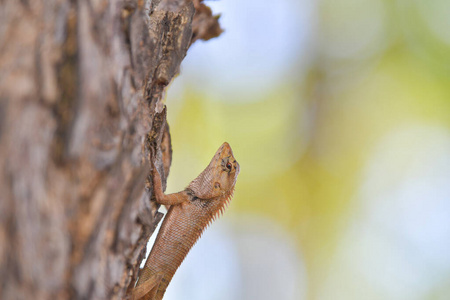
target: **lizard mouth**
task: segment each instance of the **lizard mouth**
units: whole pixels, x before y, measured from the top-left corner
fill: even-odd
[[[220,154],[222,155],[226,154],[224,155],[229,155],[233,156],[233,154],[232,150],[230,146],[227,142],[224,142],[219,149]]]
[[[238,174],[240,173],[240,166],[236,159],[235,158],[232,150],[230,145],[226,142],[224,142],[221,146],[218,151],[219,157],[229,157],[232,162],[234,166],[235,172],[233,186],[236,183]]]
[[[224,142],[219,149],[216,154],[219,154],[220,157],[229,157],[236,162],[237,166],[238,165],[233,153],[233,152],[230,145],[226,142]]]
[[[236,174],[236,178],[237,176],[240,172],[240,167],[239,163],[235,160],[235,164]]]

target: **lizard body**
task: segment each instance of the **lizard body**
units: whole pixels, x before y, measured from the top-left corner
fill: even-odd
[[[170,205],[168,212],[162,224],[154,245],[137,282],[132,294],[132,299],[161,300],[175,272],[189,251],[201,235],[205,228],[224,211],[232,197],[237,177],[241,168],[233,155],[231,148],[228,143],[224,143],[217,151],[207,168],[181,192],[167,195],[163,194],[161,178],[155,167],[153,167],[153,187],[156,200],[159,204]]]

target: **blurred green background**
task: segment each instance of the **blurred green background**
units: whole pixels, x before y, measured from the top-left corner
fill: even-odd
[[[450,0],[323,0],[238,1],[237,0],[206,1],[220,17],[225,33],[217,39],[193,45],[183,63],[181,73],[168,90],[167,101],[174,153],[168,192],[180,191],[201,172],[222,142],[229,142],[241,167],[234,199],[224,217],[210,227],[180,268],[167,292],[168,299],[450,299]]]

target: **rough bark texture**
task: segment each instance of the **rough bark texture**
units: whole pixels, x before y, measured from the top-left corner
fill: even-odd
[[[158,167],[167,175],[171,159],[170,135],[160,100],[167,85],[177,72],[193,37],[203,39],[221,34],[215,16],[195,13],[194,3],[186,0],[0,0],[0,299],[119,299],[124,297],[128,286],[132,284],[144,255],[147,241],[162,216],[152,201],[148,159],[156,154]],[[197,1],[195,6],[204,5]]]

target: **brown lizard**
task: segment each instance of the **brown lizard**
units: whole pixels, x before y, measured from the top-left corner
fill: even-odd
[[[144,267],[141,271],[137,284],[132,293],[131,299],[161,300],[175,272],[191,248],[199,238],[206,227],[224,211],[232,197],[240,167],[233,155],[231,147],[225,142],[217,151],[206,169],[181,192],[165,195],[162,189],[161,176],[153,165],[153,190],[157,203],[171,206],[162,224],[154,245]]]

